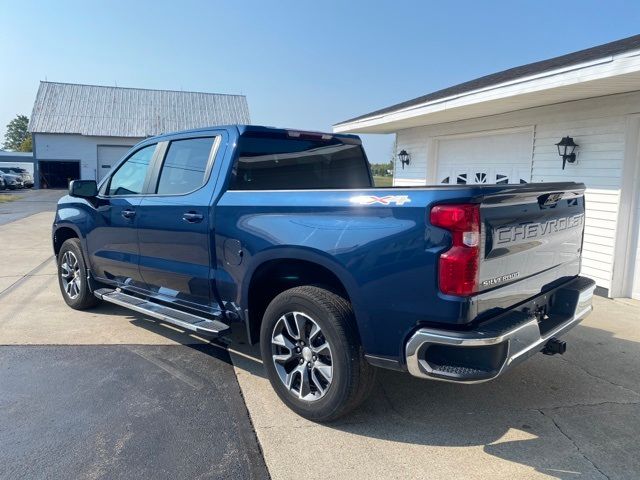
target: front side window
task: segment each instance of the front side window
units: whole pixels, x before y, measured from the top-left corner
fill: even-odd
[[[157,190],[158,194],[172,195],[189,193],[201,187],[206,182],[206,174],[214,138],[209,137],[171,141],[160,174]]]
[[[156,147],[155,143],[137,151],[126,160],[111,177],[108,190],[108,195],[137,195],[142,193],[147,172]]]

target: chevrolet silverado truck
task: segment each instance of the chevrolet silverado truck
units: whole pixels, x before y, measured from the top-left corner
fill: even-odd
[[[204,337],[228,335],[232,322],[243,324],[250,343],[259,343],[266,375],[282,401],[297,413],[315,421],[329,421],[344,415],[363,401],[372,387],[378,367],[400,370],[420,378],[471,384],[494,379],[535,353],[564,353],[565,343],[558,339],[590,312],[595,282],[579,275],[585,214],[584,185],[577,183],[484,184],[375,188],[367,158],[358,136],[237,125],[187,131],[154,137],[137,144],[99,184],[92,180],[71,181],[68,195],[60,199],[52,230],[61,294],[71,309],[87,309],[101,300],[122,306]]]

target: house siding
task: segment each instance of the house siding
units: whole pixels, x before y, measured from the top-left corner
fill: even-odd
[[[582,273],[594,279],[601,288],[610,289],[613,275],[613,265],[625,149],[627,116],[640,112],[640,91],[628,94],[616,95],[523,110],[494,116],[415,128],[398,131],[396,140],[398,150],[405,149],[411,154],[411,164],[403,169],[395,168],[394,185],[401,186],[434,184],[437,167],[437,137],[495,131],[518,127],[533,127],[531,181],[536,182],[575,181],[584,182],[586,186],[586,215]],[[555,145],[562,136],[572,136],[578,145],[576,164],[568,165],[564,171]]]
[[[580,120],[543,123],[537,124],[535,133],[532,172],[532,182],[550,182],[566,180],[568,172],[571,179],[585,183],[587,189],[585,194],[586,206],[585,230],[582,273],[594,279],[600,287],[610,289],[611,283],[622,168],[625,146],[625,119],[623,115]],[[579,146],[577,164],[568,166],[563,172],[555,143],[563,136],[570,134]]]

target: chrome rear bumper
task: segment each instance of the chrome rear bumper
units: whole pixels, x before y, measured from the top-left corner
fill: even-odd
[[[416,331],[408,340],[405,347],[407,369],[413,376],[461,383],[478,383],[494,379],[511,367],[543,349],[550,339],[561,336],[576,325],[591,312],[595,281],[583,277],[577,278],[551,292],[537,297],[527,304],[536,304],[535,312],[528,307],[508,312],[488,324],[471,331],[457,331],[423,328]],[[545,311],[543,318],[536,312]]]

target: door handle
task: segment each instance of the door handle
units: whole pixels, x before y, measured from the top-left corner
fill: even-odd
[[[135,210],[127,209],[121,211],[121,215],[125,218],[127,219],[131,219],[135,217],[136,213]]]
[[[191,223],[197,223],[201,222],[204,218],[205,217],[201,214],[196,212],[189,211],[191,212],[185,212],[182,217],[186,222]]]

